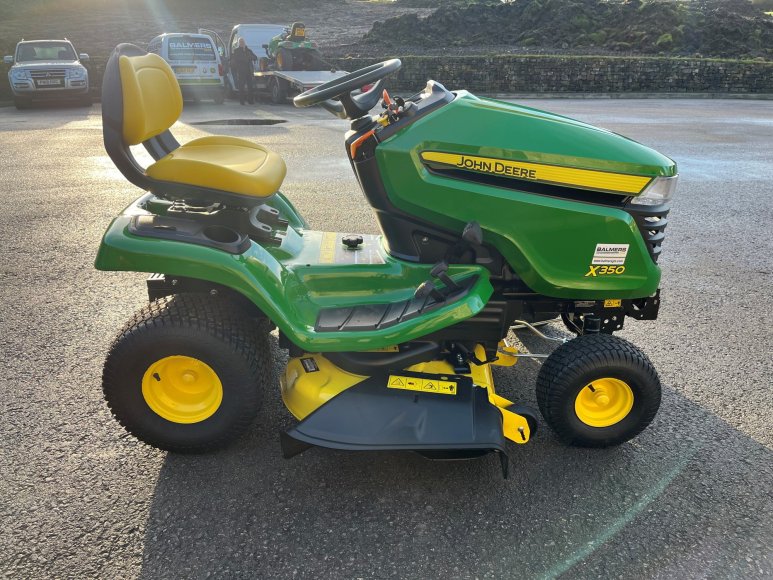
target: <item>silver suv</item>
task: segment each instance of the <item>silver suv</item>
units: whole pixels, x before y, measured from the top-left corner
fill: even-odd
[[[68,39],[62,40],[46,40],[22,41],[17,44],[14,56],[4,56],[4,63],[12,65],[8,73],[9,82],[13,92],[15,105],[18,109],[25,108],[31,101],[58,100],[74,100],[84,105],[91,105],[88,72],[81,62],[89,60],[88,54],[77,54],[73,45]]]

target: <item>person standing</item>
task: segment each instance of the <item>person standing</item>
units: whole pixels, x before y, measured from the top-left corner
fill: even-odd
[[[238,47],[233,51],[232,58],[232,63],[239,93],[240,104],[244,105],[246,99],[249,104],[254,104],[254,65],[253,63],[257,61],[257,57],[253,51],[247,47],[244,38],[240,37],[238,41]]]

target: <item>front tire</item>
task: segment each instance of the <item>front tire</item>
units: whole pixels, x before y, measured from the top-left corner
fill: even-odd
[[[631,343],[613,335],[591,334],[578,337],[564,344],[551,354],[541,368],[537,379],[536,396],[540,410],[547,423],[565,444],[589,447],[610,447],[628,441],[640,433],[650,424],[658,410],[661,399],[661,385],[654,367],[645,354]]]
[[[154,301],[137,313],[124,327],[111,346],[103,371],[103,392],[112,413],[127,431],[142,441],[156,448],[176,452],[199,453],[222,447],[238,437],[253,421],[258,411],[259,387],[274,383],[268,334],[269,328],[266,320],[252,318],[242,309],[230,302],[204,294],[181,294]]]

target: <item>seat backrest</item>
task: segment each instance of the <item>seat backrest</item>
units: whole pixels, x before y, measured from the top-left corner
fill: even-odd
[[[122,133],[126,145],[135,145],[143,142],[164,132],[176,122],[182,111],[183,102],[180,88],[174,73],[168,63],[156,54],[151,53],[140,56],[132,56],[120,55],[119,65],[123,102],[123,122]]]
[[[289,38],[289,40],[296,42],[301,42],[306,39],[305,30],[305,25],[300,22],[294,22],[291,27],[291,32]]]
[[[162,58],[155,54],[150,54],[133,44],[120,44],[114,49],[105,68],[102,89],[102,114],[104,143],[107,152],[118,168],[130,182],[146,190],[151,187],[151,182],[132,154],[129,146],[141,143],[156,161],[180,146],[167,129],[180,117],[182,109],[182,98],[179,86],[172,70]]]

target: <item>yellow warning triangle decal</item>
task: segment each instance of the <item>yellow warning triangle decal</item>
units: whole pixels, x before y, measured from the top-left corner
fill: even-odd
[[[395,377],[391,380],[390,385],[395,386],[404,386],[404,384],[400,377]]]

